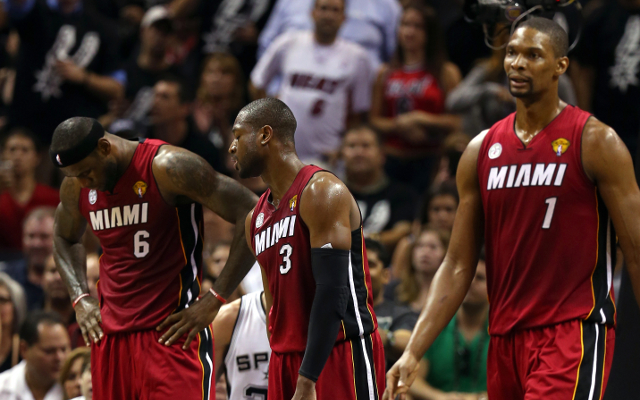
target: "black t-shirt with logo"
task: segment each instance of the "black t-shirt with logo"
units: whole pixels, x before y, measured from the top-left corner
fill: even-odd
[[[110,75],[118,70],[119,64],[117,56],[117,38],[107,29],[103,20],[90,12],[81,8],[68,15],[63,15],[56,9],[51,7],[43,0],[36,0],[35,5],[23,18],[12,19],[12,23],[19,33],[21,41],[18,59],[14,97],[10,115],[12,126],[25,126],[33,130],[45,143],[49,143],[55,127],[64,120],[76,116],[98,117],[107,111],[106,102],[94,95],[81,85],[63,82],[55,71],[55,61],[68,59],[87,70],[100,75]]]
[[[417,202],[417,194],[411,187],[395,182],[390,182],[376,192],[364,194],[355,191],[350,188],[352,194],[359,205],[363,220],[363,227],[365,234],[377,233],[391,229],[397,223],[401,221],[412,221],[415,215],[415,211]]]
[[[615,1],[610,1],[592,13],[586,23],[579,43],[573,56],[579,63],[595,68],[595,77],[592,98],[592,112],[600,120],[614,129],[629,148],[631,154],[635,156],[640,132],[640,56],[640,9],[634,11],[625,9]]]

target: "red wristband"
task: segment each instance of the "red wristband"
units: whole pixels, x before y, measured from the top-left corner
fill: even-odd
[[[79,301],[83,298],[90,296],[90,294],[88,293],[83,293],[74,300],[72,304],[72,307],[75,308],[75,307]]]
[[[215,297],[222,303],[225,304],[227,303],[227,300],[225,299],[212,288],[211,287],[209,291],[213,294],[212,295]]]

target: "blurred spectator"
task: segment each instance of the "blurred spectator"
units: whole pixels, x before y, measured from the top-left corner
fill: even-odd
[[[205,274],[214,281],[219,275],[228,259],[230,251],[230,242],[226,241],[222,241],[213,245],[211,252],[209,257],[205,259],[206,269]],[[262,290],[262,276],[258,265],[257,276],[255,270],[256,266],[254,264],[254,267],[247,275],[239,286],[228,299],[230,301],[235,300],[241,297],[246,293],[252,292],[258,290]],[[249,291],[246,290],[245,286],[249,287]]]
[[[410,265],[400,266],[402,273],[401,279],[395,290],[395,299],[408,306],[414,311],[419,313],[424,305],[426,301],[433,278],[443,260],[447,250],[449,242],[450,233],[436,228],[427,227],[418,235],[416,241],[407,250],[410,255]]]
[[[444,184],[448,184],[455,185],[455,179],[458,166],[461,157],[471,139],[471,136],[459,132],[450,134],[444,141],[442,147],[439,160],[437,165],[438,169],[435,174],[432,186],[438,187]]]
[[[0,252],[14,251],[18,252],[22,250],[23,240],[22,230],[25,217],[35,208],[43,206],[57,207],[59,202],[59,195],[57,190],[36,182],[36,169],[41,160],[38,154],[38,141],[28,130],[21,128],[16,128],[9,133],[2,145],[2,160],[0,166],[0,227]]]
[[[602,6],[590,14],[585,24],[581,39],[574,53],[570,70],[578,97],[578,106],[591,112],[602,122],[612,127],[625,143],[634,157],[638,151],[638,136],[640,132],[640,75],[640,57],[638,49],[640,45],[640,0],[619,0],[602,2]]]
[[[420,3],[411,2],[404,10],[398,32],[398,46],[395,57],[389,66],[384,66],[380,71],[374,87],[371,115],[372,124],[385,135],[385,149],[388,155],[386,169],[391,178],[412,184],[417,190],[422,191],[430,185],[437,154],[443,139],[450,133],[461,128],[461,119],[457,116],[445,113],[444,103],[448,94],[461,80],[460,70],[447,60],[437,17],[433,9],[424,6]]]
[[[28,315],[20,330],[20,349],[23,359],[18,365],[0,374],[0,399],[7,400],[42,399],[51,400],[63,400],[62,386],[58,382],[61,370],[69,349],[69,339],[65,328],[57,314],[38,311]]]
[[[41,308],[44,302],[44,294],[42,289],[45,266],[48,258],[52,255],[53,251],[54,217],[55,209],[47,207],[42,207],[33,210],[25,219],[23,233],[23,259],[10,261],[0,265],[0,269],[17,281],[25,290],[28,311]]]
[[[317,0],[312,13],[314,21],[314,31],[290,32],[281,36],[271,44],[252,72],[250,89],[254,98],[265,97],[265,90],[274,77],[280,75],[284,78],[278,97],[292,109],[298,123],[296,134],[296,148],[298,156],[305,162],[329,163],[334,160],[340,147],[340,135],[349,126],[363,121],[370,106],[372,66],[363,48],[356,44],[336,37],[344,18],[344,0]]]
[[[140,26],[140,36],[139,49],[125,64],[124,68],[127,78],[125,89],[124,99],[113,101],[110,105],[111,110],[108,116],[100,120],[107,127],[115,117],[122,118],[124,121],[119,121],[111,127],[112,131],[119,131],[125,128],[133,129],[139,131],[144,131],[148,114],[153,102],[153,87],[167,72],[177,75],[177,70],[170,65],[166,58],[166,54],[170,44],[169,37],[172,31],[172,24],[166,8],[161,6],[156,6],[146,12]]]
[[[385,351],[387,370],[396,361],[405,349],[417,320],[418,315],[409,308],[398,303],[384,298],[384,286],[388,284],[390,279],[389,268],[390,257],[383,245],[379,242],[366,238],[365,243],[371,279],[371,286],[374,303],[374,310],[377,318],[380,335]]]
[[[91,364],[90,360],[84,360],[82,367],[81,379],[80,380],[81,396],[76,397],[76,398],[72,400],[92,400],[92,387]]]
[[[239,61],[230,54],[222,53],[216,53],[211,55],[204,61],[195,103],[193,109],[193,117],[197,130],[205,135],[215,146],[220,153],[224,151],[225,159],[231,140],[231,129],[237,114],[244,105],[245,84]]]
[[[367,52],[376,69],[381,63],[389,60],[395,49],[396,43],[396,31],[401,10],[400,6],[396,0],[346,0],[346,20],[340,32],[340,37],[348,41],[360,44]],[[258,58],[260,58],[278,37],[286,32],[312,29],[313,23],[310,17],[312,9],[317,5],[317,0],[278,0],[268,21],[259,38]]]
[[[75,313],[66,287],[55,264],[54,257],[50,255],[45,264],[45,269],[42,282],[42,286],[44,294],[43,310],[47,311],[54,312],[60,316],[67,327],[75,321]]]
[[[150,128],[147,137],[163,140],[172,145],[184,148],[202,157],[217,171],[221,170],[223,167],[220,155],[215,146],[202,135],[198,133],[190,116],[191,97],[189,93],[189,89],[184,82],[175,77],[165,76],[156,83],[154,87],[153,101],[149,117]]]
[[[139,28],[145,12],[144,4],[143,0],[84,0],[85,6],[106,20],[110,30],[116,32],[117,40],[119,47],[118,55],[120,59],[127,59],[133,50],[138,38]]]
[[[48,144],[57,125],[68,118],[79,115],[96,118],[107,112],[106,101],[122,98],[126,77],[124,71],[118,69],[117,41],[101,18],[86,10],[81,0],[8,0],[9,12],[12,22],[20,34],[20,50],[11,116],[12,125],[29,127],[44,143]]]
[[[446,182],[438,186],[435,186],[426,192],[424,199],[418,213],[418,225],[417,230],[419,231],[420,227],[428,225],[444,230],[451,233],[459,202],[459,197],[455,182]]]
[[[99,279],[99,271],[100,267],[99,256],[95,253],[87,254],[86,271],[87,281],[90,295],[96,299],[100,300],[97,290],[97,283]]]
[[[63,389],[63,400],[69,400],[82,395],[81,386],[83,365],[90,363],[90,348],[86,347],[79,347],[69,353],[69,354],[63,365],[60,375],[60,383]]]
[[[384,171],[385,158],[379,136],[370,127],[362,126],[348,131],[343,139],[342,154],[345,166],[346,177],[345,182],[358,204],[363,220],[364,235],[379,241],[391,251],[399,240],[410,233],[417,199],[417,195],[412,188],[390,180]]]
[[[488,316],[489,306],[486,281],[486,268],[483,254],[481,255],[474,278],[467,294],[458,312],[436,339],[424,356],[425,363],[418,376],[426,378],[426,383],[424,379],[419,379],[411,386],[410,393],[414,399],[437,400],[476,400],[482,397],[486,398],[487,384],[487,375],[486,366],[490,338],[488,332]]]
[[[491,58],[480,61],[456,88],[450,92],[445,104],[447,111],[463,115],[463,130],[472,137],[489,128],[495,123],[504,118],[516,110],[515,99],[510,95],[504,64],[506,50],[504,47],[493,51]],[[571,81],[567,75],[561,75],[558,82],[560,99],[570,104],[576,105],[576,98]],[[509,37],[510,25],[497,24],[493,46],[503,47]]]
[[[3,372],[15,366],[21,359],[19,345],[19,329],[26,316],[26,302],[24,292],[20,285],[4,273],[0,272],[0,372]]]

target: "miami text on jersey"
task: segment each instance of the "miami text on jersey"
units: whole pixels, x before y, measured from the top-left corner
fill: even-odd
[[[148,215],[148,203],[141,203],[143,204],[126,205],[122,207],[118,206],[110,209],[104,209],[96,211],[90,211],[90,218],[93,230],[96,231],[124,226],[142,224],[147,223]]]
[[[567,164],[547,163],[549,164],[537,163],[534,168],[532,163],[518,165],[508,165],[497,167],[491,167],[487,183],[487,190],[524,187],[529,186],[549,186],[553,183],[554,186],[561,186],[567,168]]]
[[[261,232],[255,235],[255,255],[257,256],[265,250],[276,244],[280,239],[294,236],[296,215],[291,216],[288,216],[277,222],[271,226],[269,226]]]

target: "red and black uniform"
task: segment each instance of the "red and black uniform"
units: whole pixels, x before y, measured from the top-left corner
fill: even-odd
[[[102,324],[105,336],[98,344],[92,344],[92,370],[94,400],[128,399],[209,399],[211,394],[211,377],[213,369],[213,340],[210,328],[205,329],[185,352],[181,348],[184,338],[168,348],[157,342],[162,333],[154,330],[168,315],[182,310],[192,304],[200,294],[202,238],[202,206],[196,203],[175,207],[165,202],[157,186],[152,169],[153,160],[159,148],[166,143],[149,139],[139,142],[130,164],[111,192],[81,189],[79,208],[99,240],[104,251],[100,261],[100,278],[98,286]]]
[[[299,213],[299,209],[303,191],[314,174],[323,170],[314,166],[305,166],[298,174],[292,185],[281,200],[280,208],[276,209],[270,202],[270,190],[262,195],[254,211],[251,223],[251,245],[260,264],[266,272],[273,303],[269,316],[270,343],[273,352],[270,360],[268,400],[288,400],[293,397],[300,368],[307,342],[307,332],[316,285],[311,268],[311,249],[309,231]],[[346,313],[333,350],[316,384],[318,400],[346,400],[381,399],[384,388],[384,354],[377,328],[377,323],[373,309],[373,300],[363,235],[361,228],[352,232],[349,272],[350,282],[350,297]]]
[[[606,208],[595,185],[585,173],[581,157],[583,128],[591,115],[573,106],[568,106],[526,146],[515,133],[515,113],[495,124],[483,140],[478,159],[478,174],[484,210],[487,272],[487,280],[490,304],[490,332],[492,336],[488,366],[489,397],[494,400],[535,399],[600,400],[605,388],[613,353],[615,312],[612,289],[612,278],[616,249],[616,236]]]

